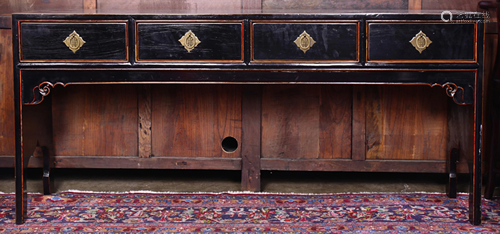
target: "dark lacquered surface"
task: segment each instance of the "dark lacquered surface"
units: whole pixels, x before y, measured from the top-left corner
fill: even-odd
[[[369,23],[369,33],[368,37],[369,55],[369,60],[474,60],[475,50],[475,24],[452,24],[436,23],[438,24],[428,23],[419,24],[411,23],[400,24],[384,23]],[[432,42],[429,47],[420,53],[415,48],[409,41],[421,31],[426,34]]]
[[[413,21],[424,26],[431,21],[435,22],[441,20],[440,12],[432,14],[407,13],[355,13],[351,14],[333,13],[292,13],[266,14],[246,12],[242,14],[231,14],[227,13],[215,14],[180,13],[164,14],[53,14],[13,14],[13,41],[14,51],[18,51],[18,20],[97,20],[126,20],[129,24],[129,50],[131,58],[135,56],[136,42],[134,38],[136,21],[148,20],[152,21],[181,20],[179,24],[198,20],[223,21],[228,20],[244,22],[244,63],[230,63],[206,60],[179,62],[156,61],[148,63],[137,63],[132,59],[128,62],[106,63],[102,61],[75,63],[68,61],[45,62],[41,60],[36,62],[20,61],[18,55],[14,53],[15,89],[16,166],[16,223],[22,224],[26,215],[26,195],[23,180],[23,156],[22,108],[23,104],[34,104],[41,101],[54,85],[83,84],[154,84],[183,83],[197,84],[226,83],[252,85],[266,83],[294,84],[298,83],[347,84],[420,85],[440,86],[458,104],[472,104],[474,113],[474,153],[470,155],[471,176],[470,207],[469,212],[470,222],[476,225],[481,223],[481,155],[482,113],[483,39],[484,25],[478,20],[475,31],[466,28],[455,31],[443,30],[450,35],[465,34],[464,40],[477,37],[476,61],[471,61],[468,42],[460,41],[456,43],[466,43],[459,47],[449,44],[457,50],[444,55],[436,54],[426,58],[437,61],[421,63],[412,59],[406,62],[378,61],[366,61],[366,23],[372,21]],[[325,62],[319,58],[278,63],[250,63],[251,52],[250,21],[271,21],[279,23],[285,21],[343,21],[360,21],[360,40],[357,48],[360,53],[359,62]],[[377,50],[388,51],[397,49],[394,42],[388,43],[383,42]],[[398,43],[407,43],[419,31],[410,33],[410,38],[400,37]],[[440,58],[460,58],[465,57],[467,61],[447,60],[438,62]],[[443,28],[436,27],[431,29],[441,33]],[[419,28],[435,41],[425,29]],[[256,125],[254,130],[258,132],[260,126]],[[400,31],[392,29],[394,35]],[[482,15],[473,15],[479,19]]]
[[[25,86],[34,87],[48,80],[53,84],[60,83],[76,83],[89,84],[101,82],[154,82],[177,83],[194,83],[208,81],[212,82],[231,83],[288,83],[293,76],[293,82],[308,83],[318,82],[325,83],[379,83],[425,85],[445,85],[452,79],[457,86],[465,89],[458,89],[454,98],[457,103],[470,104],[474,101],[474,89],[468,86],[469,80],[477,74],[473,71],[429,71],[423,72],[419,71],[391,70],[367,71],[360,70],[356,71],[346,71],[338,70],[320,72],[315,70],[289,71],[276,71],[268,74],[272,71],[257,71],[233,69],[229,70],[210,69],[196,70],[164,70],[158,69],[152,70],[62,70],[22,70],[21,74],[25,82]],[[25,89],[24,102],[33,104],[43,100],[38,89]]]
[[[53,23],[30,23],[26,22],[21,24],[20,30],[21,32],[21,47],[23,60],[59,60],[63,59],[72,60],[104,59],[109,60],[121,60],[125,61],[127,57],[127,23],[73,23],[69,22]],[[70,35],[74,30],[82,37],[85,42],[81,48],[75,53],[69,49],[63,41]]]
[[[253,59],[258,60],[353,60],[357,60],[357,54],[358,50],[357,45],[358,38],[357,23],[347,23],[343,24],[337,23],[318,23],[313,21],[308,23],[303,22],[265,23],[253,23]],[[315,42],[308,51],[304,52],[293,42],[305,31],[312,37]]]
[[[138,23],[138,60],[233,60],[243,60],[242,55],[242,49],[243,45],[242,38],[243,23],[236,23],[206,22],[201,21],[197,23]],[[188,31],[192,31],[201,42],[195,48],[190,51],[186,50],[179,41]]]

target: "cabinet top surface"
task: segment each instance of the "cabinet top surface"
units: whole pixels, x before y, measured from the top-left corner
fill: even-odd
[[[98,14],[118,14],[125,15],[144,14],[167,15],[174,15],[178,14],[183,15],[211,14],[215,15],[228,14],[254,14],[258,15],[263,14],[307,14],[330,15],[330,14],[337,15],[341,14],[352,15],[375,15],[380,14],[387,15],[394,14],[417,15],[424,15],[426,14],[439,15],[443,13],[462,14],[477,14],[481,15],[484,13],[478,12],[455,11],[453,10],[449,11],[435,10],[389,10],[385,9],[375,10],[372,9],[368,10],[340,10],[330,9],[308,10],[273,9],[269,10],[257,9],[243,9],[239,10],[231,9],[195,9],[177,10],[179,9],[172,10],[158,9],[122,10],[69,10],[60,9],[48,11],[46,10],[40,11],[36,11],[14,12],[13,15],[20,14],[87,14],[91,15]]]

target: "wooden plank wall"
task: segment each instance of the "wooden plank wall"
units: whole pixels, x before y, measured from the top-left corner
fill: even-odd
[[[15,150],[14,145],[14,114],[14,108],[13,71],[11,40],[12,42],[11,30],[7,29],[0,29],[0,105],[0,155],[13,155]]]
[[[445,137],[457,127],[455,122],[450,120],[450,108],[453,104],[441,88],[393,86],[376,86],[262,85],[262,158],[350,159],[361,161],[366,159],[399,160],[445,160],[448,149],[456,140]],[[88,156],[111,157],[193,157],[234,158],[240,157],[240,146],[234,154],[222,151],[220,143],[224,137],[230,136],[240,141],[242,136],[241,127],[241,87],[234,85],[214,85],[204,86],[176,85],[168,86],[130,85],[104,86],[70,86],[65,88],[57,87],[51,93],[54,99],[51,109],[53,131],[39,137],[54,137],[52,148],[55,156],[77,156],[83,160]],[[133,0],[79,0],[23,1],[10,0],[0,2],[0,15],[16,11],[66,9],[86,11],[104,10],[181,9],[218,9],[222,6],[226,9],[322,9],[326,8],[354,10],[359,9],[464,10],[477,11],[477,1],[461,0],[373,0],[366,1],[320,0],[303,1],[253,0],[236,1],[232,0],[205,1],[201,0],[153,0],[149,1]],[[12,93],[11,30],[4,26],[0,33],[0,167],[12,166],[13,144],[14,140]],[[487,34],[486,49],[487,55],[486,64],[488,69],[494,56],[492,48],[496,43],[496,34]],[[458,113],[467,113],[466,108],[458,107]]]

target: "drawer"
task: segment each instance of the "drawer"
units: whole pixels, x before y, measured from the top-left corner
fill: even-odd
[[[45,61],[68,62],[128,62],[128,30],[126,21],[108,21],[98,22],[92,21],[92,23],[79,21],[61,21],[59,22],[21,22],[20,27],[20,60],[23,62],[41,62]]]
[[[138,21],[136,29],[137,44],[136,45],[136,61],[141,62],[194,62],[199,61],[208,62],[212,61],[219,62],[243,62],[243,34],[244,30],[242,21],[196,21],[192,22],[178,21],[156,21],[142,22]]]
[[[284,21],[280,22],[270,21],[265,22],[253,21],[251,30],[252,38],[251,60],[259,62],[271,62],[275,63],[286,62],[309,62],[313,63],[330,62],[358,62],[359,58],[359,23],[356,21],[345,22],[321,21]]]
[[[367,54],[367,61],[380,62],[428,62],[437,63],[476,62],[476,27],[474,23],[446,23],[442,22],[420,23],[394,22],[368,22],[367,43],[368,47]]]

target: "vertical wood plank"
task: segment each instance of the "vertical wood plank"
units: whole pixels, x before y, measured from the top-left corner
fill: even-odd
[[[151,107],[152,103],[151,96],[151,85],[138,85],[138,131],[138,148],[139,152],[138,153],[139,157],[143,158],[147,158],[151,156],[152,152],[151,129]]]
[[[408,7],[409,10],[421,10],[422,8],[422,0],[409,0]]]
[[[9,14],[15,12],[40,11],[47,11],[60,9],[71,10],[81,10],[83,6],[83,0],[28,0],[24,1],[14,0],[2,0],[0,3],[0,14],[5,14],[5,13]]]
[[[352,86],[344,85],[322,85],[320,88],[320,128],[319,133],[320,155],[321,159],[351,159],[352,117]]]
[[[449,114],[448,119],[448,128],[447,151],[450,152],[454,148],[460,149],[458,161],[461,163],[468,163],[466,155],[473,155],[473,149],[474,151],[473,142],[474,144],[473,137],[474,125],[472,124],[474,117],[473,105],[462,106],[457,104],[450,100],[449,102],[448,109]]]
[[[96,9],[97,7],[97,0],[83,0],[83,9],[88,10]]]
[[[296,158],[319,158],[319,138],[320,86],[314,85],[264,85],[263,90],[262,119],[262,158],[287,158],[291,159]]]
[[[240,156],[241,147],[230,153],[224,151],[221,146],[222,140],[226,137],[232,137],[241,143],[241,86],[235,85],[154,85],[152,89],[152,139],[153,155],[158,156],[185,157],[225,157],[236,158]]]
[[[14,114],[14,86],[13,77],[12,45],[11,30],[7,29],[0,29],[0,155],[15,155],[15,140],[14,117],[13,112]]]
[[[136,10],[136,11],[152,9],[157,10],[166,10],[170,11],[174,10],[192,10],[201,12],[209,10],[218,10],[222,7],[226,10],[242,10],[242,2],[233,0],[219,0],[215,1],[199,0],[150,0],[146,1],[140,0],[97,0],[97,8],[100,10]]]
[[[311,0],[307,1],[301,0],[289,0],[285,1],[281,0],[262,0],[262,9],[293,9],[300,10],[315,9],[319,10],[324,9],[351,10],[355,10],[364,9],[366,10],[371,9],[378,10],[382,9],[391,10],[397,9],[404,10],[408,10],[408,0],[352,0],[348,1],[344,0]]]
[[[242,149],[241,153],[242,163],[242,191],[260,191],[261,184],[260,183],[260,169],[261,147],[261,129],[262,107],[262,86],[258,85],[248,85],[243,87],[242,104]]]
[[[30,156],[32,155],[36,157],[43,158],[42,154],[36,154],[36,146],[40,146],[47,152],[45,152],[49,158],[53,155],[53,136],[52,109],[52,97],[49,95],[40,103],[36,105],[23,106],[23,151],[25,152],[25,156]],[[29,160],[28,168],[32,166],[35,160]]]
[[[254,9],[258,10],[262,9],[262,0],[242,0],[242,9]]]
[[[130,156],[137,155],[138,150],[137,139],[137,88],[132,85],[77,85],[79,86],[57,87],[50,93],[57,102],[53,102],[53,116],[55,149],[56,155],[71,156]]]
[[[478,3],[483,0],[445,0],[447,1],[439,0],[420,0],[422,5],[422,9],[425,10],[452,10],[473,11],[481,11],[478,7]]]
[[[432,88],[427,87],[389,86],[381,87],[370,87],[371,91],[367,92],[366,100],[370,100],[369,105],[367,102],[367,118],[366,122],[367,140],[367,148],[366,159],[435,160],[445,160],[447,156],[446,146],[447,120],[447,104],[448,98],[445,94],[444,89],[438,87]]]
[[[366,96],[365,92],[365,86],[354,85],[352,98],[353,96],[352,114],[353,112],[352,121],[352,160],[361,161],[366,160],[366,113],[365,100]]]

